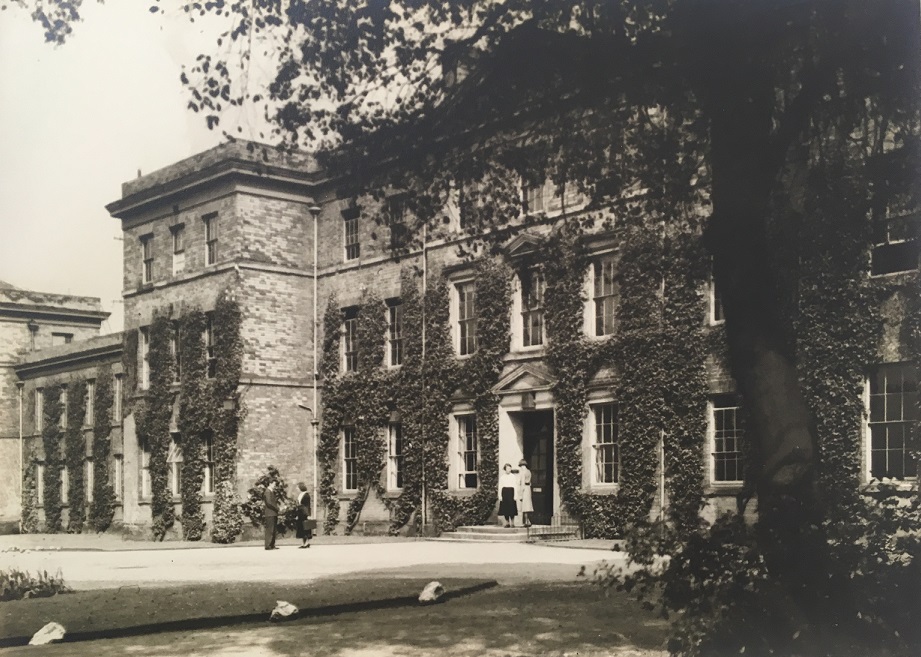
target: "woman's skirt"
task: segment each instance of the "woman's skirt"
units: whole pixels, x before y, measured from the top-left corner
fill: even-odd
[[[501,499],[499,507],[499,516],[506,517],[512,517],[517,516],[518,512],[517,505],[515,498],[515,489],[511,487],[503,487],[501,490]]]
[[[304,526],[309,517],[309,508],[304,506],[299,506],[297,510],[297,516],[296,537],[302,539],[312,539],[312,530]]]

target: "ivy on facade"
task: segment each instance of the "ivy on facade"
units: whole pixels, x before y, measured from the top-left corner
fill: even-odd
[[[94,396],[93,439],[92,447],[93,459],[93,497],[90,507],[88,521],[96,532],[103,532],[108,529],[114,516],[116,501],[116,495],[110,479],[112,412],[114,401],[111,367],[106,366],[100,368],[97,374]]]
[[[185,540],[198,541],[203,536],[205,522],[202,507],[202,486],[204,479],[204,465],[203,452],[215,413],[213,389],[207,378],[208,368],[204,339],[207,323],[206,315],[198,309],[185,314],[179,322],[179,360],[181,364],[178,424],[182,456],[180,494],[182,503],[180,520]]]
[[[387,324],[383,300],[372,294],[365,294],[358,308],[355,328],[356,364],[354,371],[341,371],[339,364],[339,336],[341,332],[342,311],[337,307],[329,306],[325,323],[329,331],[325,335],[323,363],[324,383],[324,426],[321,435],[321,457],[326,468],[335,467],[339,454],[340,431],[347,427],[355,441],[356,490],[352,491],[347,513],[345,531],[350,534],[358,522],[363,506],[371,491],[383,498],[385,489],[381,481],[387,450],[385,433],[394,405],[394,392],[397,375],[383,368],[384,346]],[[335,503],[338,517],[338,502],[333,485],[335,470],[324,472],[324,482],[320,494],[329,510]],[[332,529],[328,513],[326,531]],[[331,334],[336,340],[328,339]]]
[[[44,451],[43,506],[45,513],[45,532],[50,533],[60,532],[62,528],[62,469],[64,462],[62,453],[61,420],[64,409],[61,399],[62,385],[54,382],[43,389],[43,426],[41,434]]]
[[[428,482],[438,483],[443,469],[449,431],[450,396],[456,383],[456,368],[448,324],[448,293],[445,283],[439,278],[429,286],[424,297],[419,292],[415,269],[405,268],[401,274],[401,301],[403,305],[403,328],[404,350],[396,403],[402,421],[403,457],[403,487],[391,510],[391,533],[396,533],[409,522],[415,530],[421,523],[422,496]]]
[[[149,386],[143,403],[138,406],[137,434],[139,445],[147,448],[151,499],[152,535],[157,540],[162,540],[175,521],[175,515],[170,487],[168,455],[171,441],[170,428],[174,400],[171,386],[174,379],[172,354],[170,345],[172,325],[167,317],[160,315],[155,317],[149,328],[149,345],[147,354],[149,377]]]
[[[86,412],[86,404],[87,386],[84,380],[70,382],[66,389],[66,428],[64,434],[64,447],[65,463],[69,478],[68,504],[69,508],[67,529],[69,533],[82,533],[84,523],[86,519],[86,489],[85,476],[86,442],[84,431],[84,423]]]
[[[473,495],[465,496],[450,492],[447,479],[449,428],[446,423],[447,411],[438,425],[442,430],[441,439],[436,444],[438,449],[427,455],[426,461],[433,471],[430,489],[433,517],[436,530],[450,530],[462,525],[485,524],[496,507],[498,491],[498,445],[499,439],[498,416],[498,396],[492,391],[501,376],[505,354],[509,351],[510,337],[508,314],[511,298],[511,271],[503,262],[490,258],[483,258],[475,264],[477,328],[477,348],[474,354],[460,363],[457,372],[457,386],[462,396],[473,404],[475,414],[479,457],[477,466],[478,486]],[[440,308],[436,316],[445,328],[445,336],[449,336],[447,294],[442,294],[438,300]]]
[[[242,316],[239,304],[230,287],[218,298],[213,316],[215,351],[215,378],[213,388],[213,419],[211,429],[215,475],[215,494],[212,512],[211,541],[218,543],[232,543],[242,530],[243,518],[236,490],[236,467],[237,443],[239,427],[245,417],[246,409],[239,396],[238,389],[241,380],[244,352],[241,328]]]

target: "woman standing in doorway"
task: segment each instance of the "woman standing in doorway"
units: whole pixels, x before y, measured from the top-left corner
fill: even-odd
[[[503,467],[503,473],[500,477],[499,486],[500,498],[499,511],[499,515],[505,518],[505,527],[514,527],[514,520],[518,513],[516,501],[516,491],[518,484],[518,480],[513,472],[510,464],[506,463]]]
[[[531,472],[525,459],[521,459],[519,463],[518,488],[518,497],[523,525],[528,528],[531,524],[530,515],[533,511],[533,506],[531,486]]]

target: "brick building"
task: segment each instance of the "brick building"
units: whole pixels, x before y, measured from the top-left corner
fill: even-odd
[[[21,508],[20,501],[19,473],[25,442],[35,438],[34,409],[25,408],[29,399],[34,399],[35,391],[49,375],[86,370],[86,360],[73,355],[88,348],[95,357],[101,344],[117,339],[120,359],[120,336],[99,338],[100,326],[110,313],[102,311],[100,299],[26,291],[0,281],[0,473],[0,529],[7,531],[18,526]]]
[[[276,465],[289,482],[318,480],[314,418],[323,423],[323,381],[318,379],[324,315],[332,297],[340,310],[339,371],[355,368],[355,314],[370,292],[383,302],[379,310],[387,326],[381,368],[398,372],[402,362],[401,274],[413,270],[422,289],[444,280],[450,299],[448,322],[454,356],[460,363],[477,351],[478,300],[473,264],[458,251],[466,237],[459,208],[447,205],[438,229],[427,233],[421,245],[394,255],[388,227],[357,208],[355,196],[308,157],[286,156],[243,141],[223,145],[123,185],[122,197],[106,209],[123,224],[125,335],[137,334],[137,353],[123,352],[121,335],[92,338],[104,314],[87,299],[64,313],[65,299],[52,316],[72,322],[75,343],[27,354],[29,340],[51,340],[57,330],[50,323],[37,333],[24,330],[33,316],[17,307],[9,309],[18,332],[2,332],[4,369],[4,456],[13,442],[17,375],[27,391],[78,375],[90,380],[99,365],[109,363],[127,400],[142,399],[149,384],[149,328],[157,315],[177,320],[194,308],[211,317],[220,296],[231,289],[241,311],[242,367],[236,402],[247,409],[236,439],[235,482],[241,495],[268,465]],[[551,185],[525,191],[525,206],[541,217],[506,240],[497,259],[510,265],[509,340],[493,392],[498,408],[498,464],[529,460],[534,479],[535,522],[556,525],[572,521],[560,483],[554,376],[547,360],[548,340],[540,270],[523,266],[561,218],[582,218],[587,199]],[[867,372],[865,395],[867,415],[855,458],[863,483],[874,477],[914,478],[918,469],[911,455],[918,378],[903,336],[910,286],[885,300],[883,334],[878,348],[880,365]],[[706,516],[734,508],[743,477],[744,430],[740,405],[724,363],[713,353],[706,360],[707,401],[698,409],[705,429],[699,437]],[[579,456],[582,495],[610,498],[618,492],[623,455],[618,440],[618,405],[615,370],[603,366],[588,381]],[[617,333],[619,245],[617,235],[598,220],[588,239],[582,296],[584,340],[600,343]],[[136,416],[117,411],[113,471],[119,505],[116,519],[130,527],[150,524],[149,455],[136,430]],[[481,486],[483,457],[473,402],[455,390],[448,415],[446,496],[469,497]],[[391,526],[392,502],[405,486],[400,417],[396,411],[378,433],[385,446],[378,483],[360,506],[358,530],[381,531]],[[342,426],[332,480],[341,531],[359,490],[356,447],[350,426]],[[873,247],[873,276],[912,277],[918,265],[916,242],[885,239]],[[702,331],[718,331],[723,321],[717,291],[705,279],[697,290]],[[214,495],[211,443],[205,446],[204,512],[208,524]],[[653,516],[668,504],[664,471],[657,467]],[[24,402],[26,437],[34,435],[35,407]],[[180,513],[179,474],[170,474],[169,485]],[[137,364],[136,381],[123,380],[124,362]],[[392,194],[382,202],[388,212],[398,212],[400,197]],[[170,448],[170,473],[179,472],[179,449]],[[321,520],[331,507],[313,491]],[[170,429],[174,447],[182,440],[174,417]],[[8,518],[12,509],[9,490],[1,500]],[[213,326],[205,334],[206,349],[213,349]],[[2,288],[0,301],[21,293]]]

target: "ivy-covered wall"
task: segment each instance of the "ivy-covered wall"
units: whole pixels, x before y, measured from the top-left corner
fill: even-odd
[[[231,286],[221,291],[210,314],[189,304],[172,313],[156,315],[147,330],[149,335],[147,358],[149,385],[147,390],[138,390],[138,330],[126,331],[123,365],[125,373],[125,416],[134,413],[138,453],[130,466],[140,471],[143,447],[147,445],[150,483],[150,526],[154,538],[162,541],[178,519],[184,540],[200,540],[208,534],[212,542],[232,543],[243,530],[236,485],[237,435],[246,414],[245,402],[239,394],[243,357],[242,314]],[[170,465],[167,460],[173,438],[174,430],[180,456],[178,499],[174,499],[170,484]],[[213,459],[212,480],[213,492],[203,493],[209,442]],[[210,528],[205,510],[206,494],[212,505]],[[205,343],[210,330],[211,343]],[[132,489],[128,494],[137,497]]]

